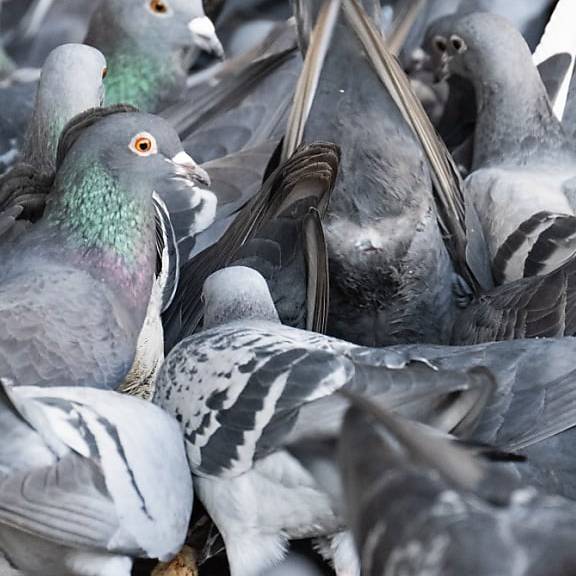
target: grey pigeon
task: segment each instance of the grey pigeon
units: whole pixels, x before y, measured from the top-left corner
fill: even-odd
[[[518,481],[502,462],[489,459],[506,457],[493,451],[471,448],[433,430],[396,417],[358,399],[346,415],[340,439],[332,448],[327,442],[315,451],[324,456],[325,467],[339,463],[347,515],[362,561],[363,575],[419,576],[424,573],[447,575],[473,574],[478,575],[511,574],[533,576],[573,574],[576,558],[572,543],[576,529],[576,507],[572,500],[548,495]],[[299,448],[313,462],[312,447]]]
[[[462,391],[467,397],[469,387],[476,389],[475,376],[465,374],[441,375],[425,362],[409,362],[418,359],[402,352],[372,351],[343,341],[281,325],[265,280],[253,268],[231,267],[218,271],[207,279],[204,291],[204,331],[184,340],[169,354],[158,379],[154,402],[166,409],[180,421],[186,440],[187,451],[198,495],[223,536],[233,576],[259,574],[261,570],[282,557],[288,539],[321,536],[329,540],[322,548],[334,562],[338,574],[357,574],[356,561],[343,519],[311,477],[282,450],[283,443],[299,435],[338,429],[343,413],[343,400],[332,393],[343,387],[378,395],[387,405],[434,416],[435,402],[426,402],[427,395]],[[364,361],[374,353],[378,358]]]
[[[320,74],[316,86],[310,81],[309,92],[311,96],[301,103],[299,120],[290,128],[303,126],[303,142],[318,140],[333,142],[342,148],[341,168],[324,223],[330,262],[330,306],[327,333],[361,344],[376,346],[419,341],[448,342],[455,305],[453,289],[455,274],[440,231],[430,172],[422,146],[378,74],[383,64],[378,55],[385,51],[383,40],[357,2],[344,2],[348,9],[340,14],[323,67],[315,51],[307,59],[303,78],[313,78],[312,69]],[[306,26],[314,22],[322,2],[297,2],[301,41],[306,43]],[[373,13],[374,3],[366,1],[362,4]],[[359,23],[353,25],[352,14],[356,14]]]
[[[212,22],[205,16],[201,0],[103,0],[93,14],[85,42],[100,49],[107,58],[109,70],[106,82],[107,104],[131,104],[146,112],[158,111],[168,104],[177,100],[185,88],[188,71],[202,50],[223,57],[223,52]]]
[[[501,283],[554,270],[573,255],[575,153],[560,124],[553,113],[541,80],[533,64],[529,50],[519,33],[502,18],[489,14],[478,13],[443,20],[434,40],[443,65],[449,73],[463,76],[473,83],[479,111],[475,131],[472,170],[465,183],[466,193],[476,207],[487,242],[495,281]]]
[[[0,380],[0,428],[3,440],[0,452],[0,549],[14,566],[28,574],[52,576],[130,576],[133,559],[138,557],[168,560],[177,553],[184,542],[192,507],[192,485],[181,436],[176,422],[158,408],[148,403],[112,392],[93,389],[13,387],[5,380]]]
[[[270,173],[258,194],[236,214],[232,214],[233,221],[219,239],[182,265],[179,283],[173,304],[163,317],[166,333],[166,347],[169,351],[175,344],[201,327],[204,309],[201,297],[204,281],[215,271],[233,264],[251,267],[261,272],[268,282],[282,321],[288,324],[323,332],[326,324],[328,293],[327,254],[321,221],[338,174],[339,152],[336,146],[328,143],[314,143],[299,147],[288,161],[281,163]],[[211,228],[199,236],[200,242],[211,233]],[[217,222],[213,227],[220,228]]]
[[[34,164],[42,172],[49,172],[53,170],[60,133],[68,121],[81,112],[100,105],[104,96],[102,84],[102,79],[106,69],[106,61],[98,50],[79,44],[64,44],[50,53],[44,64],[39,83],[14,81],[0,91],[2,139],[7,140],[2,158],[3,171],[13,163],[21,151],[21,159]]]
[[[104,57],[98,50],[79,44],[67,44],[57,48],[47,57],[42,70],[39,83],[31,82],[14,82],[0,91],[2,136],[7,148],[2,155],[3,172],[18,159],[30,164],[39,172],[45,174],[53,173],[59,136],[66,123],[79,113],[100,105],[104,96],[102,83],[106,70],[106,63]]]
[[[104,101],[104,87],[103,82],[107,72],[106,60],[99,50],[81,44],[66,44],[58,47],[51,52],[43,65],[37,92],[34,109],[26,135],[22,156],[23,161],[33,165],[41,174],[54,172],[58,142],[62,131],[68,122],[77,115],[85,111],[102,105]]]
[[[60,141],[56,175],[42,219],[30,231],[3,248],[3,263],[0,273],[0,372],[20,385],[72,385],[114,388],[121,384],[133,363],[138,339],[150,300],[160,249],[157,239],[162,217],[155,208],[153,196],[157,190],[166,195],[196,194],[199,206],[204,196],[198,186],[196,167],[184,152],[177,134],[159,117],[119,110],[92,111],[71,124]]]

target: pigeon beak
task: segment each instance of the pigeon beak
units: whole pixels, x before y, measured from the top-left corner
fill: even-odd
[[[223,60],[225,56],[223,47],[217,36],[214,25],[207,16],[194,18],[188,23],[188,27],[192,34],[194,44],[201,50],[221,60]]]
[[[193,181],[201,186],[210,187],[211,181],[207,172],[202,168],[185,152],[181,151],[172,158],[171,161],[177,168],[181,175]]]

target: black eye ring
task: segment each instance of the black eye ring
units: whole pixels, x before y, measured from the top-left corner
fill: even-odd
[[[452,36],[450,40],[453,48],[458,52],[462,52],[463,51],[465,47],[465,43],[464,42],[460,37],[456,36]]]
[[[435,36],[433,39],[433,44],[436,49],[440,52],[443,53],[447,51],[447,42],[445,38],[441,36]]]

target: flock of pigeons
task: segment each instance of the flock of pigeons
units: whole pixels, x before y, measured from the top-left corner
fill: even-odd
[[[225,556],[231,576],[265,576],[287,556],[292,541],[309,540],[328,564],[317,570],[298,557],[282,573],[297,576],[333,568],[338,576],[570,576],[576,571],[576,335],[576,81],[570,82],[574,53],[546,46],[560,35],[569,0],[298,0],[3,0],[0,70],[0,508],[0,549],[10,567],[33,576],[129,576],[137,559],[157,559],[153,574],[209,574],[214,560]]]

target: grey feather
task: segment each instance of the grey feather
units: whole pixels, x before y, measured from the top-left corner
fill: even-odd
[[[0,540],[4,551],[13,564],[29,573],[57,573],[56,569],[72,574],[85,574],[91,563],[94,571],[110,557],[169,557],[177,552],[183,541],[192,504],[192,489],[183,448],[175,422],[154,406],[132,398],[93,389],[54,388],[47,392],[35,387],[10,388],[8,383],[2,382],[3,395],[7,391],[18,404],[11,408],[4,395],[0,409],[11,413],[3,446],[14,446],[0,451]],[[50,542],[53,547],[45,572],[38,565]],[[37,554],[25,551],[29,538],[38,541]],[[46,442],[47,434],[60,444],[58,454]],[[15,460],[14,449],[18,449],[20,454]]]

